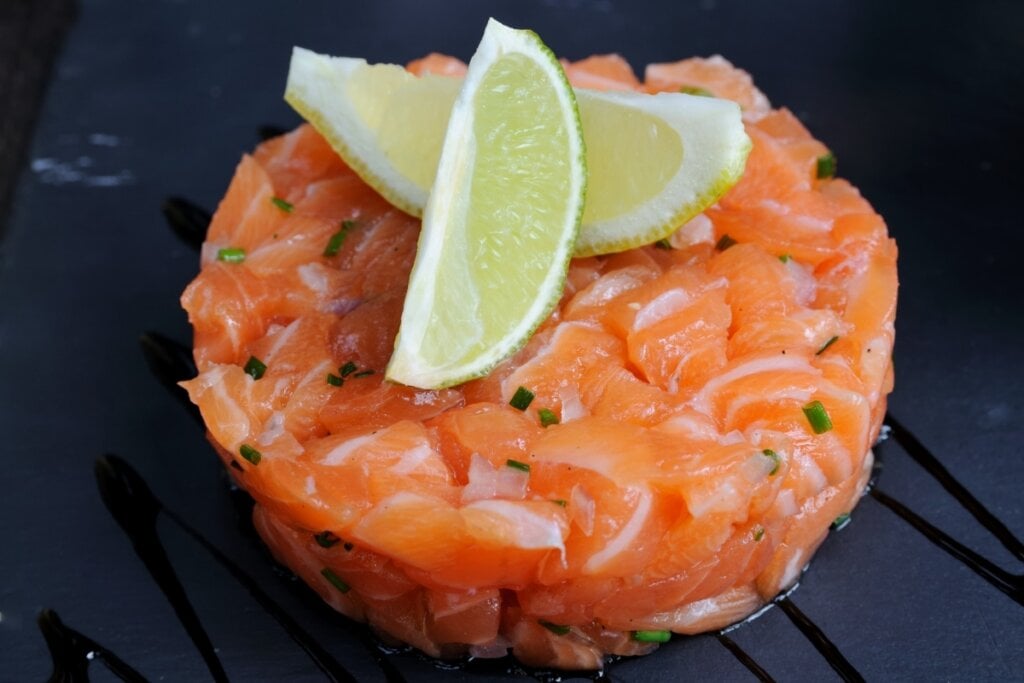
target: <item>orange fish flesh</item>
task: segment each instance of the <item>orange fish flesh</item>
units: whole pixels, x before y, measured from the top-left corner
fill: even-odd
[[[599,669],[606,654],[643,655],[657,646],[631,637],[637,629],[691,634],[720,628],[746,617],[795,581],[835,519],[855,506],[871,472],[872,452],[891,388],[898,253],[882,219],[848,181],[816,177],[817,160],[828,152],[787,109],[773,109],[747,74],[720,57],[650,65],[641,83],[623,59],[610,54],[563,65],[576,87],[656,92],[698,88],[739,102],[753,147],[743,179],[718,203],[679,229],[666,244],[573,261],[561,303],[527,345],[485,378],[435,392],[383,382],[421,226],[366,186],[308,124],[263,144],[243,158],[210,226],[200,272],[181,297],[193,326],[198,377],[183,384],[203,414],[211,441],[239,484],[255,498],[255,527],[277,556],[338,611],[434,656],[502,656],[509,650],[525,664],[568,669]],[[465,64],[435,53],[408,66],[413,73],[464,74]],[[816,401],[824,408],[832,428],[818,434],[803,409]],[[509,404],[519,386],[535,395],[525,411]],[[244,249],[242,263],[217,260],[223,248]],[[251,356],[266,365],[258,380],[244,368]]]

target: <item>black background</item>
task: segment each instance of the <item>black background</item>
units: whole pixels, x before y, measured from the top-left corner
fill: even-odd
[[[255,145],[258,124],[296,125],[298,119],[281,100],[291,45],[400,64],[434,50],[469,59],[490,14],[510,25],[535,28],[557,54],[573,59],[618,50],[639,70],[648,63],[719,53],[750,72],[775,105],[789,106],[837,155],[840,174],[855,183],[885,217],[901,249],[896,388],[890,407],[1011,530],[1024,534],[1024,404],[1021,199],[1024,176],[1024,3],[820,2],[549,0],[542,2],[124,2],[85,1],[54,68],[0,246],[0,566],[0,681],[44,680],[51,666],[34,618],[44,606],[109,647],[153,680],[205,680],[205,669],[194,648],[97,495],[91,464],[103,452],[116,452],[136,466],[161,498],[243,565],[338,657],[370,680],[380,677],[350,625],[273,572],[263,550],[240,531],[215,456],[183,410],[149,375],[138,346],[138,334],[150,328],[187,342],[190,332],[176,299],[197,270],[197,257],[173,237],[158,212],[164,196],[178,193],[213,209],[243,151]],[[1019,606],[938,549],[869,497],[854,512],[853,523],[826,542],[793,598],[868,680],[1024,680],[1024,615]],[[317,670],[232,580],[176,528],[160,525],[170,555],[233,680],[322,680]],[[880,487],[953,535],[1019,575],[1021,567],[890,441]],[[741,680],[749,674],[715,638],[676,639],[651,657],[615,666],[616,681]],[[772,675],[784,680],[827,680],[835,675],[780,610],[775,609],[730,635]],[[410,680],[469,675],[438,671],[411,654],[394,657]]]

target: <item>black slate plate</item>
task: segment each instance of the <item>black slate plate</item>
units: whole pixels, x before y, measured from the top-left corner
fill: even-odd
[[[788,105],[837,154],[842,175],[852,180],[886,217],[901,248],[896,390],[890,410],[1017,537],[1024,535],[1022,439],[1024,315],[1016,260],[1024,248],[1019,211],[1024,104],[1024,6],[1008,3],[783,2],[552,0],[537,2],[205,3],[191,0],[139,3],[85,1],[56,66],[0,248],[0,431],[5,435],[0,521],[0,681],[40,680],[49,676],[52,661],[35,619],[44,607],[110,650],[149,680],[203,680],[211,676],[194,644],[98,495],[92,464],[102,453],[116,452],[137,470],[164,504],[236,564],[358,680],[385,680],[360,628],[333,614],[307,591],[276,571],[241,519],[200,429],[149,371],[137,340],[146,329],[185,341],[190,334],[176,297],[197,270],[196,255],[167,229],[159,209],[169,194],[214,207],[241,152],[253,147],[261,123],[290,127],[298,121],[280,99],[291,44],[401,63],[435,49],[468,58],[489,15],[538,30],[557,53],[575,59],[595,52],[620,51],[635,65],[719,52],[749,70],[775,103]],[[860,675],[873,680],[1024,680],[1024,613],[1021,609],[1022,548],[996,540],[893,439],[878,448],[885,465],[877,490],[857,507],[850,525],[826,541],[786,610],[775,608],[727,637],[776,680],[829,680],[838,674],[796,624],[795,605]],[[232,680],[325,680],[323,673],[229,572],[165,514],[155,528],[224,670]],[[610,667],[615,681],[740,680],[753,675],[715,636],[676,639],[652,656]],[[406,680],[481,680],[478,672],[442,670],[409,652],[386,657]],[[943,550],[908,522],[895,500],[966,545]],[[96,662],[88,671],[99,681],[112,676]]]

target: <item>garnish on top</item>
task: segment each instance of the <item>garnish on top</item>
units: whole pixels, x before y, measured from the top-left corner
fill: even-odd
[[[741,177],[750,145],[736,104],[700,93],[598,92],[571,88],[557,59],[533,32],[511,29],[491,19],[464,79],[427,75],[418,78],[397,65],[370,64],[361,59],[320,55],[300,48],[294,49],[285,96],[363,179],[397,207],[425,220],[388,379],[423,388],[441,388],[482,376],[522,346],[561,296],[569,257],[621,251],[664,240],[682,224],[712,204]],[[339,232],[324,254],[336,254],[345,232]]]

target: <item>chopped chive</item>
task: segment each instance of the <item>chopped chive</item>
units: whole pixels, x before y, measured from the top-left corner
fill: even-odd
[[[370,376],[376,373],[371,369],[364,369],[364,370],[357,372],[353,374],[353,378],[360,378]]]
[[[246,256],[246,251],[242,248],[234,247],[220,248],[217,253],[217,260],[228,263],[240,263],[244,261]]]
[[[538,415],[542,426],[546,428],[547,427],[559,423],[559,418],[553,411],[547,408],[542,408],[538,410]]]
[[[845,513],[840,515],[834,520],[832,524],[832,528],[837,530],[842,528],[849,522],[851,517],[849,513]]]
[[[656,248],[666,250],[672,250],[673,248],[672,244],[666,237],[655,242],[654,245]]]
[[[557,624],[544,620],[539,620],[539,624],[556,635],[567,635],[571,630],[571,626]]]
[[[289,213],[293,211],[293,205],[287,201],[281,198],[275,196],[271,198],[271,202],[277,207],[282,210]]]
[[[753,534],[753,538],[755,542],[761,541],[765,533],[765,529],[762,527],[758,527]]]
[[[552,499],[551,502],[564,508],[567,507],[567,501],[563,499]]]
[[[241,444],[239,451],[241,456],[254,465],[258,465],[263,457],[260,452],[248,444]]]
[[[323,256],[328,257],[333,257],[339,252],[345,238],[346,234],[345,230],[340,230],[333,234],[329,240],[327,245],[324,250]]]
[[[530,465],[526,463],[512,459],[508,459],[506,462],[506,466],[525,472],[530,473]]]
[[[353,550],[354,546],[353,544],[349,542],[345,542],[343,545],[343,549],[347,552],[349,552]]]
[[[834,177],[836,170],[837,162],[833,153],[830,151],[817,158],[816,167],[816,175],[818,179],[824,179]]]
[[[337,544],[341,539],[330,531],[324,531],[313,535],[316,541],[322,548],[330,548]]]
[[[790,254],[783,254],[778,257],[781,262],[784,263],[788,263],[791,259],[792,258]]]
[[[679,92],[685,94],[709,97],[714,97],[712,92],[704,87],[684,85],[680,87]]]
[[[531,391],[520,385],[509,402],[511,406],[521,411],[525,411],[529,407],[530,403],[534,400],[535,394]]]
[[[833,336],[826,342],[816,351],[815,355],[820,355],[840,338],[837,336]]]
[[[638,642],[659,643],[664,643],[669,641],[671,637],[671,632],[666,630],[639,630],[633,632],[632,638]]]
[[[773,461],[773,468],[768,472],[769,476],[777,474],[781,464],[781,458],[776,452],[770,449],[764,449],[761,453]]]
[[[253,379],[257,380],[261,379],[267,370],[267,366],[260,360],[254,356],[250,356],[244,367],[244,372],[253,377]]]
[[[351,587],[329,568],[323,568],[320,573],[342,593],[348,593]]]
[[[353,361],[349,361],[342,365],[339,369],[339,373],[342,378],[346,377],[351,374],[357,370],[357,366]]]
[[[355,225],[354,221],[348,220],[342,221],[340,229],[331,236],[322,256],[329,257],[335,256],[340,250],[348,233]]]
[[[832,422],[823,404],[819,401],[813,401],[802,408],[815,434],[821,434],[830,431],[833,427]]]
[[[727,234],[724,234],[718,241],[715,246],[715,249],[719,251],[724,251],[734,245],[738,243]]]
[[[326,382],[330,385],[337,387],[342,386],[345,380],[341,377],[332,373],[328,373],[326,377]]]

